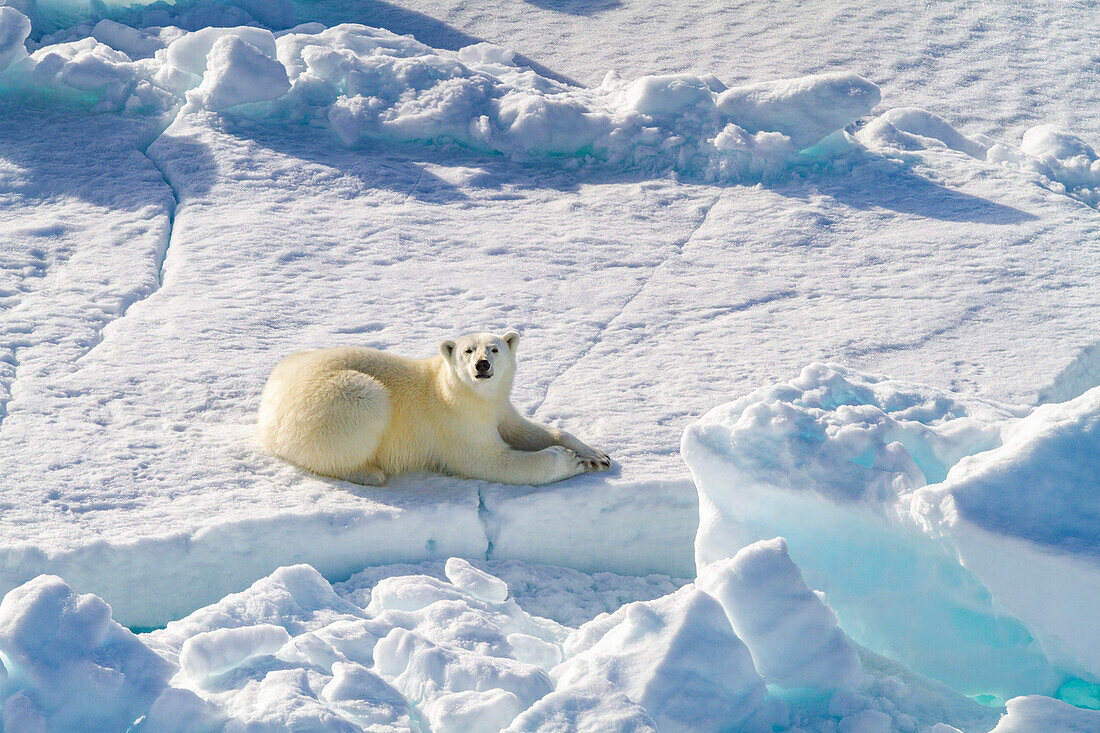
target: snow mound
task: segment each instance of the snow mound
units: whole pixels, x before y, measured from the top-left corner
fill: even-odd
[[[137,30],[108,19],[95,24],[86,37],[44,45],[27,57],[22,49],[31,21],[14,9],[6,8],[0,20],[0,86],[54,95],[101,110],[164,115],[186,103],[185,113],[206,110],[326,126],[348,146],[371,140],[450,144],[524,160],[565,159],[569,167],[598,163],[656,172],[675,171],[712,180],[759,179],[820,160],[821,152],[807,156],[799,152],[856,121],[879,102],[877,86],[853,74],[835,73],[728,89],[714,78],[689,75],[653,76],[625,82],[610,74],[598,89],[567,86],[514,63],[514,52],[487,43],[454,51],[439,50],[381,29],[351,24],[318,29],[315,23],[278,35],[255,27],[205,28],[188,33],[173,28]]]
[[[839,367],[815,363],[792,382],[764,389],[708,413],[685,432],[682,451],[700,490],[701,518],[695,553],[701,570],[755,541],[782,534],[809,583],[825,591],[844,628],[856,641],[965,693],[1003,699],[1030,693],[1054,694],[1073,673],[1096,680],[1100,667],[1086,612],[1095,602],[1100,559],[1080,548],[1097,546],[1095,535],[1098,389],[1066,404],[1041,407],[1023,418],[1023,411],[859,373]]]
[[[616,686],[650,713],[661,731],[700,731],[728,729],[770,730],[778,711],[766,704],[766,686],[754,667],[749,651],[733,632],[720,604],[707,594],[691,586],[654,601],[629,604],[610,616],[600,617],[576,630],[565,642],[566,661],[553,671],[558,690],[604,680]]]
[[[735,557],[713,563],[702,569],[695,583],[697,587],[719,600],[737,634],[749,648],[757,668],[768,683],[790,688],[804,687],[824,690],[856,686],[862,677],[862,668],[855,645],[838,627],[835,613],[805,585],[798,567],[790,560],[785,540],[777,539],[755,543],[739,551]]]
[[[974,158],[1032,174],[1047,188],[1079,200],[1092,207],[1100,206],[1100,158],[1092,147],[1079,137],[1054,125],[1046,124],[1035,126],[1025,132],[1018,147],[983,136],[978,139],[966,136],[940,117],[925,110],[907,107],[888,110],[872,120],[855,135],[861,143],[874,150],[925,150],[950,149]]]
[[[110,607],[96,595],[77,595],[62,579],[44,574],[8,593],[0,604],[0,664],[6,672],[0,678],[0,698],[3,702],[5,730],[34,730],[9,724],[9,713],[15,721],[41,720],[43,730],[71,730],[84,729],[123,730],[146,711],[165,687],[172,668],[129,631],[112,620]]]

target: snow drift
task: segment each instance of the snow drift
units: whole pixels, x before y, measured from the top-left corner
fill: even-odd
[[[1100,679],[1100,649],[1089,617],[1099,601],[1100,568],[1096,476],[1100,474],[1100,388],[1067,403],[1041,407],[1022,418],[1023,411],[866,375],[836,366],[815,364],[789,383],[761,390],[710,412],[684,434],[683,453],[700,490],[701,518],[695,553],[701,572],[747,543],[780,534],[787,538],[793,558],[838,611],[843,628],[859,642],[969,694],[1006,698],[1029,693],[1053,694],[1073,676]]]
[[[610,75],[596,90],[568,86],[514,64],[512,51],[482,43],[452,53],[380,29],[348,24],[327,29],[312,23],[277,34],[255,27],[205,28],[188,33],[173,26],[134,29],[106,19],[96,24],[85,37],[44,45],[28,56],[22,48],[32,23],[14,8],[5,8],[0,20],[0,88],[54,96],[102,110],[149,114],[208,110],[326,126],[347,145],[378,139],[452,144],[524,160],[565,157],[571,165],[599,162],[651,171],[673,170],[710,179],[760,178],[817,159],[799,152],[858,120],[880,101],[877,86],[853,74],[835,73],[729,89],[715,79],[689,75],[653,76],[627,82]]]
[[[974,158],[1020,171],[1033,177],[1050,190],[1073,197],[1092,207],[1100,206],[1100,158],[1092,147],[1078,136],[1051,124],[1036,125],[1025,132],[1018,147],[983,136],[972,138],[964,135],[939,116],[924,110],[913,108],[896,108],[887,111],[869,122],[857,135],[860,142],[873,150],[953,150]]]

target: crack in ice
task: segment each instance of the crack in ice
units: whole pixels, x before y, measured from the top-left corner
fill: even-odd
[[[79,362],[96,350],[104,342],[106,327],[125,318],[134,305],[147,299],[160,290],[163,285],[165,265],[175,231],[175,217],[180,204],[179,194],[164,170],[154,157],[150,156],[148,151],[160,136],[159,134],[144,150],[138,150],[153,166],[159,173],[171,196],[171,202],[168,207],[168,223],[163,246],[154,253],[155,259],[156,281],[144,294],[138,293],[134,299],[125,305],[117,317],[106,322],[99,328],[94,341],[75,361]]]
[[[572,364],[559,374],[550,380],[545,390],[542,398],[532,411],[532,415],[536,414],[541,409],[554,385],[574,369],[603,340],[603,336],[611,329],[613,325],[646,288],[658,271],[675,258],[681,256],[686,248],[707,222],[712,211],[725,194],[723,189],[706,208],[698,224],[694,226],[688,235],[673,245],[674,250],[651,269],[648,275],[618,310],[596,333],[584,351]]]

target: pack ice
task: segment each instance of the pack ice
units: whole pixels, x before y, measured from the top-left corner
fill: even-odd
[[[447,50],[368,25],[304,23],[315,5],[246,0],[126,5],[9,0],[0,3],[0,430],[0,527],[0,711],[5,731],[129,730],[142,731],[372,730],[383,731],[1096,731],[1100,646],[1091,611],[1100,601],[1096,491],[1098,427],[1095,222],[1100,166],[1093,146],[1054,124],[1033,124],[1016,144],[962,132],[944,118],[915,106],[877,110],[886,89],[832,61],[789,79],[732,84],[683,69],[581,87],[530,67],[511,49],[477,40]],[[455,335],[455,321],[526,327],[517,405],[610,447],[622,471],[531,492],[436,477],[403,477],[385,490],[354,492],[260,456],[248,439],[255,397],[277,355],[347,339],[402,351]],[[815,362],[797,378],[716,408],[683,433],[682,452],[699,491],[685,479],[675,438],[702,411],[819,358],[838,358],[945,388],[941,390]],[[487,16],[550,11],[485,5]]]

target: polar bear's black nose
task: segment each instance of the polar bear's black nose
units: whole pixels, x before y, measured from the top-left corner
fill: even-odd
[[[483,373],[489,371],[491,366],[488,360],[484,359],[479,359],[475,364],[475,368],[478,373]]]

